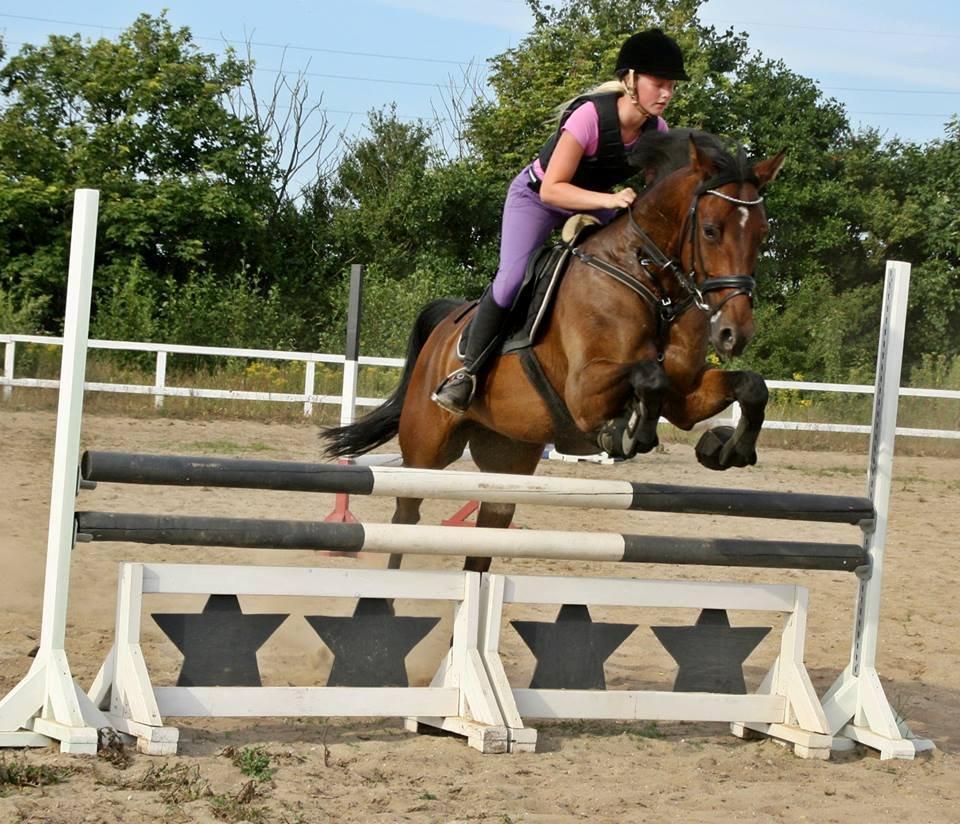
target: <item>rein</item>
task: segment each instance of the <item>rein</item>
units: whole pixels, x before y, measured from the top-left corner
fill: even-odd
[[[603,272],[641,297],[655,312],[660,321],[669,323],[692,306],[709,313],[711,321],[719,313],[727,302],[741,295],[746,295],[752,304],[755,280],[752,275],[740,274],[711,277],[702,264],[702,253],[697,232],[697,213],[701,196],[712,195],[740,206],[750,207],[759,205],[764,201],[762,196],[752,200],[744,200],[719,192],[719,187],[731,182],[742,182],[739,178],[729,176],[710,179],[697,188],[680,233],[682,238],[689,224],[689,239],[692,250],[691,270],[685,274],[679,259],[667,257],[637,222],[632,209],[628,209],[630,227],[640,238],[640,248],[637,253],[638,261],[646,274],[659,285],[659,280],[649,269],[670,272],[686,293],[685,299],[675,303],[668,295],[659,295],[638,281],[634,275],[613,264],[589,254],[578,247],[571,248],[571,253],[586,265]],[[711,292],[729,289],[735,290],[722,299],[717,306],[711,308],[705,296]],[[701,283],[697,283],[697,261],[703,274]]]

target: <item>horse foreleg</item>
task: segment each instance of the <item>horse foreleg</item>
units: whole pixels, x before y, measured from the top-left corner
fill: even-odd
[[[626,378],[632,390],[632,398],[628,401],[626,414],[608,421],[601,427],[597,437],[598,446],[613,457],[630,458],[637,454],[646,453],[655,448],[659,442],[657,431],[664,396],[669,384],[666,374],[660,363],[652,361],[643,361],[633,364]]]
[[[757,459],[756,444],[765,416],[765,410],[769,393],[763,378],[756,373],[745,371],[726,371],[718,369],[704,370],[698,385],[693,391],[682,397],[668,395],[664,404],[664,415],[675,425],[683,429],[690,429],[694,424],[712,417],[734,402],[739,404],[741,415],[736,429],[728,426],[713,427],[702,436],[695,449],[698,461],[708,468],[717,470],[754,465]]]
[[[476,528],[509,528],[516,509],[516,504],[510,503],[500,503],[482,502],[477,513]],[[492,559],[488,557],[478,557],[474,556],[465,558],[463,569],[466,571],[487,572],[491,565]]]

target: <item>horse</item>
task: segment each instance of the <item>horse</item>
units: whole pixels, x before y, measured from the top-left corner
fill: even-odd
[[[548,442],[571,454],[591,454],[601,449],[624,458],[655,449],[659,417],[686,431],[737,401],[742,409],[738,427],[716,427],[704,434],[695,450],[701,463],[716,470],[753,465],[768,395],[762,376],[748,371],[726,371],[706,362],[710,343],[721,359],[740,354],[753,336],[753,272],[768,225],[760,191],[779,174],[786,152],[753,163],[742,150],[729,152],[718,137],[702,132],[677,130],[647,135],[638,140],[629,158],[648,184],[630,208],[571,248],[570,264],[558,287],[543,329],[530,349],[497,357],[481,378],[471,407],[460,417],[432,403],[430,393],[459,364],[457,345],[473,306],[444,298],[431,303],[420,312],[409,339],[405,368],[395,392],[379,407],[352,424],[322,431],[328,457],[360,456],[398,435],[404,467],[443,469],[459,458],[467,446],[480,471],[533,475]],[[516,505],[483,502],[476,518],[477,527],[509,527]],[[422,498],[397,498],[393,524],[418,523]],[[486,572],[490,558],[467,557],[464,569]],[[400,556],[390,556],[389,568],[399,568]]]

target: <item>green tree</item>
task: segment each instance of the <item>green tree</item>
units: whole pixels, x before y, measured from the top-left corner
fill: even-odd
[[[159,301],[170,286],[182,285],[201,272],[235,273],[256,264],[271,204],[271,181],[263,169],[264,139],[249,119],[238,118],[225,107],[226,96],[245,82],[252,68],[229,52],[221,61],[196,49],[187,29],[173,29],[164,15],[156,18],[142,15],[114,41],[83,42],[79,36],[53,36],[42,46],[26,45],[0,69],[0,91],[4,97],[0,121],[0,284],[20,301],[61,294],[65,275],[66,221],[73,189],[86,185],[101,190],[101,216],[98,243],[98,296],[112,293],[132,269]],[[46,326],[55,326],[63,307],[52,300]]]
[[[346,272],[352,262],[366,265],[363,349],[372,354],[402,354],[413,319],[422,305],[439,296],[476,297],[494,275],[498,252],[499,222],[503,196],[470,158],[447,161],[434,145],[432,131],[421,122],[402,123],[392,109],[371,112],[366,135],[352,142],[341,161],[338,174],[328,190],[324,218],[330,219],[327,267],[343,274],[331,306],[345,306]],[[330,346],[342,346],[342,326],[332,323]]]
[[[551,6],[539,0],[526,0],[534,16],[534,28],[518,45],[491,59],[489,81],[494,97],[478,101],[469,114],[466,135],[482,162],[500,179],[506,181],[531,160],[555,126],[553,120],[559,104],[612,77],[619,47],[630,33],[657,25],[676,38],[684,52],[692,83],[680,85],[667,119],[680,125],[701,126],[710,120],[713,107],[710,102],[717,89],[727,86],[726,73],[736,66],[746,47],[744,38],[729,31],[720,34],[712,27],[699,25],[696,14],[704,0],[587,0]]]

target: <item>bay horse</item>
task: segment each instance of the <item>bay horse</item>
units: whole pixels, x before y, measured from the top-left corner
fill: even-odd
[[[404,467],[441,469],[458,459],[469,444],[472,458],[482,472],[533,474],[549,442],[565,453],[590,454],[602,449],[621,458],[649,451],[657,445],[657,422],[661,416],[685,431],[737,401],[742,412],[737,428],[717,427],[705,434],[695,450],[701,463],[717,470],[754,464],[768,393],[763,379],[753,372],[720,370],[707,363],[709,343],[722,358],[741,353],[753,335],[752,274],[768,226],[760,190],[777,176],[786,152],[752,164],[742,150],[731,154],[717,137],[701,132],[677,130],[643,136],[629,157],[648,183],[631,208],[576,246],[542,331],[527,353],[499,355],[479,380],[476,396],[464,416],[453,415],[430,400],[431,391],[459,364],[456,347],[473,307],[443,298],[425,306],[414,325],[399,386],[385,403],[353,424],[324,430],[327,456],[357,456],[398,436]],[[516,505],[483,502],[477,515],[477,527],[508,527]],[[398,497],[392,523],[418,523],[422,499]],[[487,571],[491,559],[468,557],[464,569]],[[401,556],[390,556],[390,568],[398,568]]]

